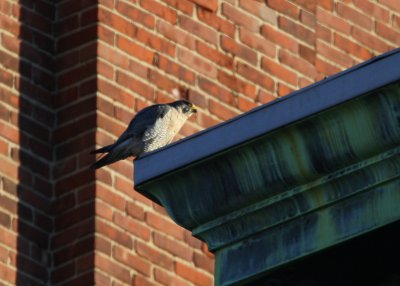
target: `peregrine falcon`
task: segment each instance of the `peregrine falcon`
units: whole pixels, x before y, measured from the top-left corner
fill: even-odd
[[[145,153],[162,147],[170,143],[186,121],[192,114],[197,112],[196,108],[193,104],[186,100],[179,100],[174,102],[166,104],[158,104],[147,107],[142,110],[132,119],[127,128],[117,140],[115,143],[101,148],[91,152],[94,153],[108,153],[92,164],[90,168],[96,169],[131,156],[137,157]]]

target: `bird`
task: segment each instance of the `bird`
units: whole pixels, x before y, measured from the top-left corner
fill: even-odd
[[[114,143],[95,150],[90,153],[94,154],[102,154],[104,155],[89,167],[92,169],[97,169],[120,160],[133,156],[136,159],[145,153],[158,149],[170,143],[190,116],[197,112],[196,106],[187,100],[182,100],[184,99],[165,104],[157,104],[149,106],[139,111],[136,115],[130,122],[127,128]]]

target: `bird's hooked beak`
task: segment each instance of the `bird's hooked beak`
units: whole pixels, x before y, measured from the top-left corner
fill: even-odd
[[[194,105],[192,105],[191,108],[191,112],[193,113],[197,113],[197,107]]]

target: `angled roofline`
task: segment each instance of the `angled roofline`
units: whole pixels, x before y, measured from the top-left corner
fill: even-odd
[[[355,98],[359,96],[400,79],[400,48],[376,57],[300,90],[249,111],[232,119],[181,140],[156,151],[150,153],[135,161],[135,172],[134,177],[136,186],[205,158],[223,151],[289,124],[305,118],[322,111]]]

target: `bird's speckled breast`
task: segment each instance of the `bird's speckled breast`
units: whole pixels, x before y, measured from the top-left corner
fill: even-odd
[[[182,127],[188,117],[187,115],[180,112],[173,108],[165,116],[165,117],[157,121],[153,127],[147,131],[150,137],[154,138],[154,140],[149,140],[145,142],[144,147],[144,152],[149,152],[155,150],[164,146],[171,142]]]

